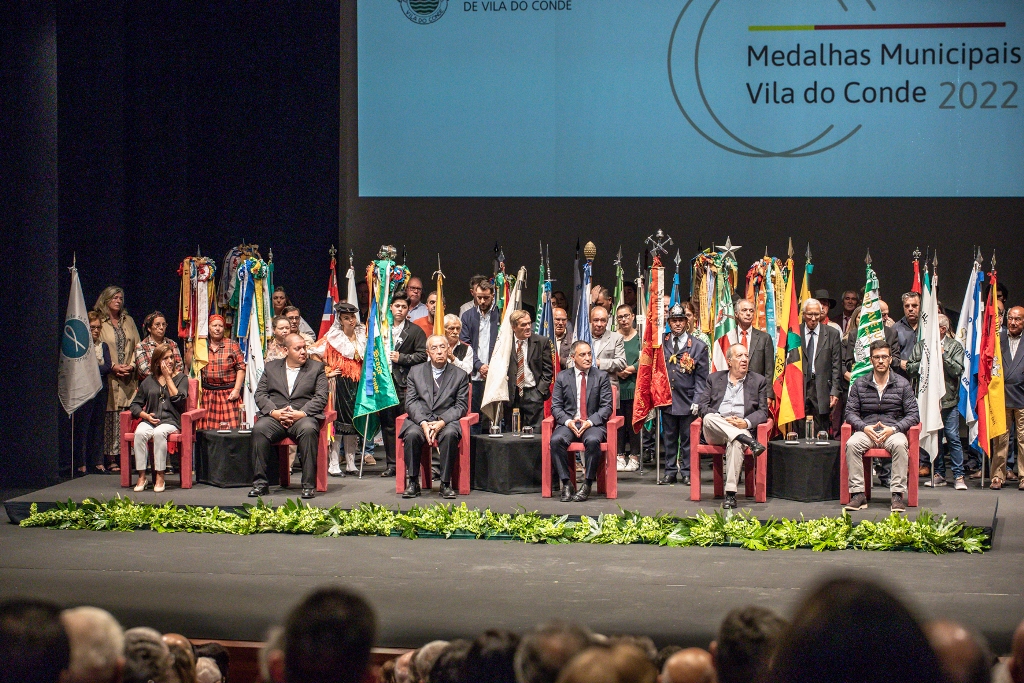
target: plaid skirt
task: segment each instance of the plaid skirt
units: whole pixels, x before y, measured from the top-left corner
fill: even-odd
[[[202,393],[201,406],[207,410],[206,416],[198,422],[197,429],[201,430],[210,429],[221,429],[221,423],[227,423],[227,428],[232,429],[237,428],[239,423],[239,410],[240,404],[239,400],[232,401],[228,398],[232,390],[230,387],[226,389],[204,389]]]

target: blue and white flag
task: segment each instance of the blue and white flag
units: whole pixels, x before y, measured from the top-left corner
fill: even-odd
[[[984,310],[981,293],[984,274],[976,261],[970,277],[961,309],[956,337],[964,347],[964,369],[960,378],[959,401],[958,408],[961,415],[965,420],[969,428],[971,443],[976,442],[978,433],[978,419],[975,408],[977,404],[979,362],[981,350],[981,338]]]
[[[575,341],[583,341],[590,344],[592,340],[589,318],[591,305],[591,294],[592,262],[588,260],[583,267],[583,279],[581,287],[581,295],[579,299],[575,322]]]
[[[72,276],[68,307],[60,341],[60,359],[58,373],[58,392],[61,403],[67,413],[71,415],[82,405],[94,397],[103,388],[91,335],[87,310],[85,303],[77,270],[73,265],[70,269]]]

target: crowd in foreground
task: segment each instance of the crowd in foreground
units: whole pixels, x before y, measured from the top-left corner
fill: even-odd
[[[377,617],[367,601],[347,589],[330,587],[316,590],[290,611],[282,626],[272,629],[260,654],[260,677],[267,683],[745,683],[824,681],[924,683],[1024,683],[1024,622],[1014,634],[1011,656],[997,661],[981,635],[951,620],[920,622],[895,594],[877,583],[853,578],[832,578],[814,588],[788,621],[772,610],[753,605],[736,609],[726,615],[708,649],[667,646],[658,650],[648,636],[600,635],[580,625],[559,621],[547,622],[522,635],[493,628],[471,640],[433,641],[377,666],[370,655],[377,638]],[[0,604],[0,683],[228,683],[228,652],[215,642],[196,646],[184,637],[138,626],[124,631],[111,614],[95,607],[60,608],[44,601],[12,600]]]

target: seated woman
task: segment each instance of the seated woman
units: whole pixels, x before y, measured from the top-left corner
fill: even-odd
[[[83,465],[77,469],[81,475],[92,473],[105,475],[104,458],[104,425],[106,408],[108,399],[107,378],[112,366],[111,355],[107,346],[101,339],[102,319],[96,311],[89,311],[88,315],[93,344],[94,357],[99,366],[102,388],[94,397],[79,407],[75,414],[77,419],[74,423],[74,453],[83,455]]]
[[[323,338],[317,341],[311,350],[313,357],[325,364],[325,373],[328,378],[329,394],[333,396],[337,417],[334,424],[336,435],[343,436],[347,473],[356,473],[355,454],[357,447],[356,431],[353,420],[356,390],[360,376],[367,339],[357,329],[357,307],[351,304],[343,302],[335,305],[336,318],[331,328]],[[345,476],[341,470],[339,452],[343,440],[336,438],[331,448],[328,474],[332,476]]]
[[[144,318],[144,329],[148,332],[148,336],[137,345],[135,350],[136,370],[140,382],[150,375],[151,359],[153,351],[157,346],[166,343],[171,347],[177,372],[182,372],[184,368],[182,358],[177,345],[173,340],[166,339],[167,324],[166,317],[159,311],[155,311]]]
[[[164,473],[167,461],[167,443],[170,435],[180,431],[181,425],[180,415],[187,405],[188,379],[184,373],[176,369],[173,354],[169,345],[164,344],[157,347],[152,354],[153,373],[142,382],[130,406],[132,417],[141,419],[135,430],[134,443],[135,465],[138,472],[138,480],[134,490],[141,493],[149,484],[146,475],[149,441],[153,442],[154,468],[154,492],[160,493],[165,489]]]
[[[225,336],[225,322],[223,317],[219,315],[209,316],[208,363],[201,370],[201,406],[207,410],[205,417],[197,425],[197,429],[233,429],[238,427],[241,390],[245,377],[245,367],[244,358],[237,342]]]
[[[266,362],[287,357],[287,348],[285,343],[285,339],[290,332],[291,328],[290,323],[284,315],[275,315],[272,320],[272,337],[268,342],[267,348],[264,358]]]
[[[459,340],[462,326],[460,318],[452,313],[444,316],[445,334],[448,344],[448,361],[463,370],[472,376],[473,372],[474,358],[473,350],[471,346]]]

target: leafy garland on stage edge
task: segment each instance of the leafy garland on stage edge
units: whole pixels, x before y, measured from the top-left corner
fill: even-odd
[[[295,499],[275,508],[260,502],[231,512],[215,507],[140,504],[121,496],[108,501],[87,499],[79,505],[70,500],[42,513],[33,502],[30,516],[21,522],[21,527],[114,531],[151,530],[165,532],[222,533],[240,535],[273,532],[327,536],[386,536],[496,539],[538,543],[646,544],[675,547],[735,546],[753,550],[783,550],[807,548],[817,551],[850,549],[873,550],[911,550],[938,554],[956,552],[978,553],[990,548],[986,531],[922,510],[915,521],[895,512],[879,521],[863,521],[856,525],[848,514],[811,520],[771,519],[763,522],[749,513],[698,512],[694,517],[679,517],[662,514],[647,516],[627,511],[570,521],[569,516],[546,516],[536,512],[498,513],[445,504],[415,505],[407,512],[398,512],[381,505],[366,502],[353,509],[310,507]]]

